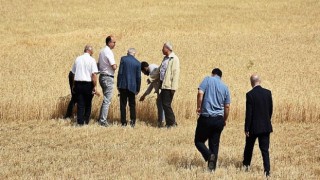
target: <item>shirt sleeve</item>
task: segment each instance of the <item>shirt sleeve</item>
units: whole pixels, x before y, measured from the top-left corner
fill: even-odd
[[[97,64],[95,60],[93,60],[92,63],[92,67],[91,72],[92,70],[91,74],[95,73],[99,73],[98,72]]]
[[[115,61],[114,54],[111,52],[109,52],[105,54],[108,60],[110,65],[112,66],[112,65],[116,64]]]
[[[226,92],[226,96],[224,104],[230,104],[231,102],[230,93],[227,87]]]
[[[204,92],[206,91],[208,82],[206,81],[208,81],[208,77],[206,77],[201,83],[199,87],[197,88],[200,90]]]
[[[146,91],[145,90],[144,96],[146,96],[150,94],[151,93],[154,86],[155,85],[153,84],[157,82],[154,82],[150,83]]]

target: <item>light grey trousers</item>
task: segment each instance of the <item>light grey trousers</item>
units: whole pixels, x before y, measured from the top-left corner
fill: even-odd
[[[103,100],[100,111],[99,123],[104,124],[108,124],[108,119],[107,121],[109,106],[110,106],[113,94],[114,78],[103,74],[102,73],[99,77],[99,81],[101,88],[102,86],[103,94]]]

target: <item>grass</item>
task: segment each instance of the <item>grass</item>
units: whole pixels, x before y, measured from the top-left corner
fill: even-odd
[[[196,121],[190,121],[170,130],[151,127],[140,121],[135,128],[123,128],[115,124],[107,129],[94,124],[83,127],[73,127],[70,121],[61,120],[41,121],[37,120],[25,122],[12,122],[0,127],[1,142],[0,165],[1,169],[0,174],[0,179],[133,179],[244,179],[263,179],[263,170],[262,159],[257,143],[254,152],[251,170],[247,173],[241,170],[242,155],[245,141],[242,123],[231,122],[227,124],[222,134],[218,163],[218,167],[215,173],[209,173],[206,169],[206,164],[196,149],[193,142]],[[320,175],[319,163],[320,155],[318,142],[320,135],[318,130],[319,124],[315,125],[306,123],[285,123],[274,125],[275,132],[271,136],[271,144],[270,151],[271,161],[272,179],[318,179]]]

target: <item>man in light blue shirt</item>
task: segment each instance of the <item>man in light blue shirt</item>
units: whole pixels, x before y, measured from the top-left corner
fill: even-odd
[[[229,114],[230,100],[230,94],[227,86],[221,81],[222,73],[221,69],[215,68],[212,72],[212,76],[205,78],[200,85],[198,89],[197,102],[197,112],[199,116],[197,123],[196,131],[195,136],[195,145],[202,155],[204,159],[208,162],[208,167],[210,171],[215,170],[218,156],[220,136],[223,129],[226,123]],[[205,142],[209,139],[209,149],[206,147]]]

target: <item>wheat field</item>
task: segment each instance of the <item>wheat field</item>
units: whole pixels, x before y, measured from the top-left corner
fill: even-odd
[[[320,2],[316,0],[258,1],[219,0],[215,1],[203,0],[194,1],[188,0],[165,1],[161,0],[113,1],[53,0],[25,1],[11,0],[13,1],[1,1],[0,43],[1,47],[0,96],[0,179],[263,179],[262,159],[256,144],[251,171],[246,173],[241,170],[241,164],[244,142],[243,126],[245,106],[245,93],[250,90],[249,76],[255,72],[262,76],[262,85],[272,91],[274,102],[274,114],[273,118],[274,132],[271,136],[271,179],[320,179],[320,149],[319,145],[320,111],[320,21]],[[175,53],[180,57],[181,71],[179,89],[174,98],[173,107],[177,117],[178,127],[170,130],[156,128],[156,116],[155,95],[151,95],[143,102],[137,102],[137,113],[138,123],[135,129],[118,127],[120,114],[116,88],[111,106],[109,117],[114,125],[109,128],[101,128],[94,122],[98,118],[102,97],[94,97],[90,126],[79,128],[73,126],[74,119],[63,120],[70,94],[67,76],[76,57],[82,54],[84,45],[91,44],[94,48],[94,58],[98,59],[98,53],[105,45],[105,36],[114,34],[117,42],[114,52],[118,64],[121,56],[125,55],[128,48],[133,47],[138,50],[137,59],[160,64],[162,59],[161,49],[164,42],[169,41],[173,43]],[[214,67],[219,67],[223,72],[223,80],[228,86],[231,93],[231,107],[229,121],[222,133],[217,172],[213,173],[206,172],[206,165],[194,146],[193,139],[197,116],[195,112],[197,88],[203,78],[209,75]],[[137,99],[147,87],[146,79],[143,75],[141,91]]]

